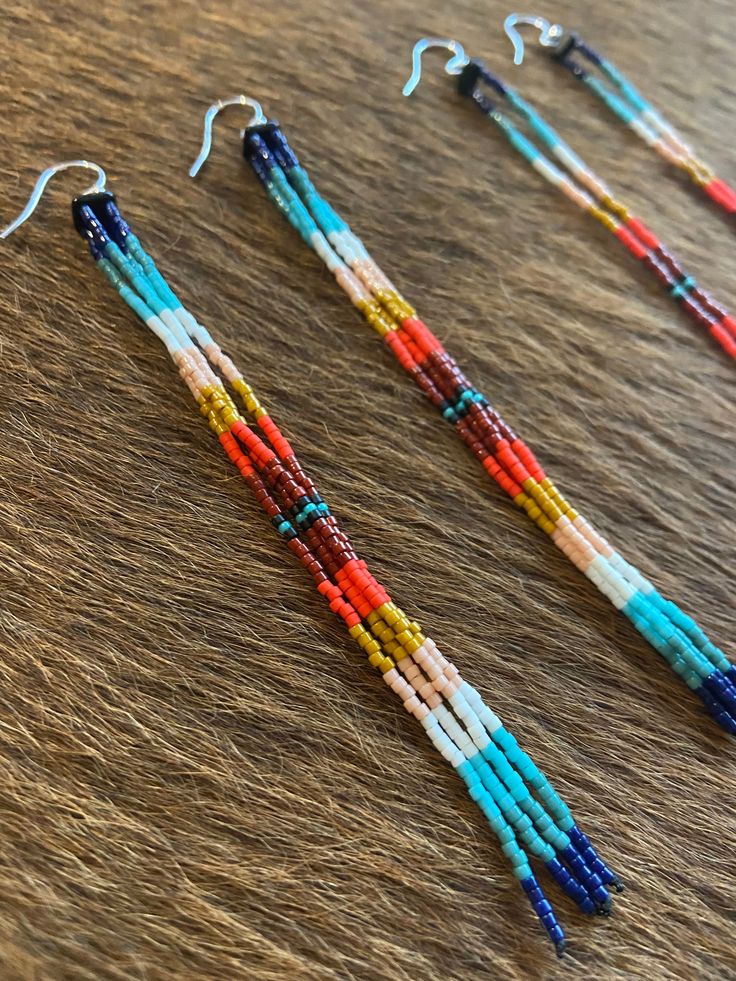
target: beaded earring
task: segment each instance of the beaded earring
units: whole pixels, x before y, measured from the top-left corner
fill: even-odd
[[[95,184],[72,201],[73,224],[86,241],[97,268],[139,318],[162,341],[203,416],[286,545],[310,575],[317,590],[409,714],[417,719],[438,751],[456,770],[501,843],[501,848],[558,954],[565,948],[565,935],[531,868],[530,858],[540,859],[554,880],[587,913],[608,913],[612,902],[607,887],[624,888],[574,821],[566,805],[512,735],[421,627],[397,606],[360,557],[293,450],[238,369],[194,315],[184,307],[124,219],[99,165],[78,159],[51,166],[41,174],[25,209],[0,235],[4,239],[31,215],[51,177],[71,167],[91,168],[98,175]],[[243,98],[231,101],[254,108],[253,124],[259,133],[267,124],[257,104]],[[243,406],[243,416],[226,388],[226,381]]]
[[[698,158],[679,132],[649,102],[644,99],[629,80],[609,61],[596,52],[576,32],[565,32],[561,25],[553,24],[541,17],[514,14],[509,14],[504,23],[504,30],[514,46],[514,64],[521,65],[524,55],[524,44],[516,25],[528,25],[536,27],[540,31],[539,44],[548,49],[551,59],[564,67],[578,80],[591,90],[600,101],[644,142],[671,164],[685,172],[692,182],[729,215],[736,213],[736,191],[724,181],[716,177],[710,168]],[[587,68],[577,60],[577,54],[591,66]]]
[[[467,57],[462,46],[453,39],[423,38],[413,48],[413,71],[403,90],[405,97],[413,92],[421,77],[421,56],[428,48],[443,47],[453,52],[453,57],[446,63],[445,72],[458,77],[458,91],[473,102],[489,120],[497,126],[512,145],[536,171],[563,194],[608,229],[701,327],[705,328],[728,355],[736,359],[736,321],[704,291],[641,220],[633,216],[623,204],[614,198],[610,189],[533,108],[516,91],[490,72],[480,60]],[[518,115],[558,162],[554,162],[501,111],[496,102]],[[493,93],[491,99],[483,89],[484,84]]]
[[[270,199],[325,264],[345,292],[409,374],[490,475],[528,516],[633,625],[705,704],[708,711],[726,731],[736,735],[736,668],[681,608],[661,596],[652,583],[620,555],[568,501],[544,471],[530,448],[518,437],[481,392],[463,374],[457,364],[383,272],[348,225],[318,193],[275,120],[262,119],[243,132],[243,152]],[[189,174],[195,177],[210,151],[212,122],[219,108],[239,99],[214,104],[206,113],[203,147]]]

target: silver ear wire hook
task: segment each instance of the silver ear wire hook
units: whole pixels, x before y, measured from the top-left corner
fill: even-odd
[[[436,47],[441,47],[453,52],[453,57],[448,60],[445,66],[445,72],[452,75],[458,75],[470,60],[465,53],[463,46],[459,42],[448,38],[429,37],[418,40],[415,44],[412,51],[412,72],[401,93],[405,96],[410,96],[420,82],[422,71],[422,55],[426,50]]]
[[[85,160],[79,159],[59,163],[46,168],[39,176],[26,205],[16,219],[0,231],[0,239],[5,239],[30,217],[36,208],[50,180],[59,172],[72,168],[81,168],[96,171],[97,179],[94,184],[81,193],[83,194],[98,193],[104,191],[106,183],[106,173],[98,164]]]
[[[522,63],[524,56],[524,42],[516,25],[530,25],[540,31],[539,43],[543,46],[548,47],[554,46],[559,40],[563,34],[563,27],[559,24],[552,24],[546,19],[540,16],[511,13],[506,18],[504,22],[504,30],[514,46],[514,64],[518,66]]]
[[[217,101],[210,106],[205,113],[203,137],[201,148],[199,154],[189,170],[189,176],[194,178],[208,158],[212,143],[212,130],[214,121],[219,112],[227,107],[235,105],[248,106],[254,111],[248,126],[259,125],[267,122],[267,118],[263,112],[260,103],[244,95],[239,95],[234,97]],[[242,129],[241,136],[246,131]]]

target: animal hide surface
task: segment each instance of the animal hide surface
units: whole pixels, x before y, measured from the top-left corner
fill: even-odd
[[[539,51],[531,31],[525,64],[514,69],[499,2],[379,0],[363,3],[133,0],[93,7],[81,0],[19,1],[4,11],[0,214],[5,222],[20,210],[39,171],[54,161],[86,156],[106,167],[121,209],[171,284],[232,355],[293,444],[361,554],[401,606],[420,620],[547,773],[627,887],[610,919],[586,918],[545,882],[572,944],[558,964],[492,834],[452,771],[373,673],[279,540],[198,413],[164,351],[96,272],[69,220],[68,200],[86,186],[79,170],[56,178],[34,216],[0,249],[0,977],[5,981],[509,981],[519,979],[736,979],[736,749],[657,654],[492,483],[265,196],[240,154],[238,109],[219,116],[211,158],[196,182],[188,178],[207,104],[243,91],[278,120],[323,195],[343,214],[390,277],[583,513],[733,658],[734,457],[733,365],[605,231],[545,185],[443,75],[444,53],[428,53],[423,81],[411,100],[400,96],[416,38],[449,33],[517,87],[724,305],[736,305],[733,230],[722,215]],[[603,51],[670,117],[722,177],[736,179],[732,152],[734,6],[724,1],[586,4],[561,0],[548,12]]]

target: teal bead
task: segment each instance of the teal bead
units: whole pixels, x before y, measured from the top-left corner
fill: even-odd
[[[514,875],[522,882],[528,879],[532,876],[532,871],[530,866],[526,863],[523,865],[515,866],[513,870]]]
[[[513,829],[508,825],[503,831],[499,832],[498,836],[500,841],[504,843],[512,841],[515,841],[515,835]]]

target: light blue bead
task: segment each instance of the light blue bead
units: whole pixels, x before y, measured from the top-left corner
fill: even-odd
[[[626,103],[613,93],[609,91],[601,81],[595,76],[587,75],[584,81],[620,119],[628,125],[637,118],[638,112],[631,109]]]
[[[470,763],[466,758],[457,768],[457,774],[467,783],[475,777],[475,772]]]
[[[601,71],[616,85],[617,85],[625,97],[634,107],[639,114],[652,109],[650,105],[639,93],[623,74],[611,63],[606,60],[602,59],[600,63]]]
[[[507,137],[513,146],[531,163],[532,163],[541,156],[540,152],[523,133],[514,128],[508,128],[506,132]]]
[[[479,781],[478,783],[468,783],[468,792],[470,796],[476,803],[480,803],[483,798],[487,796],[487,793]]]

